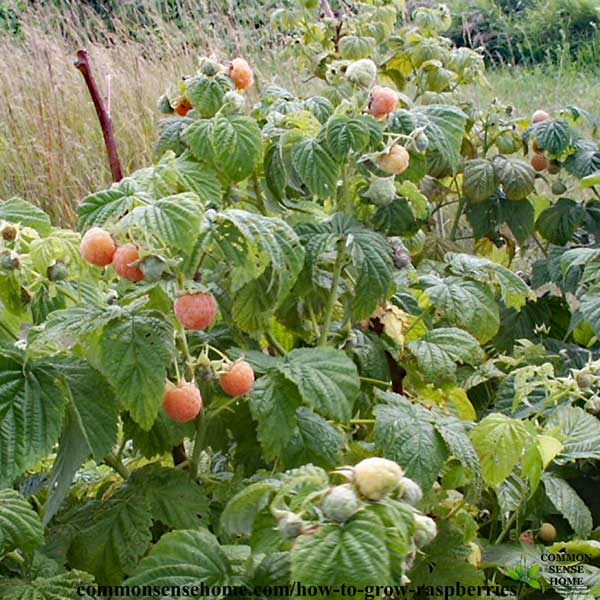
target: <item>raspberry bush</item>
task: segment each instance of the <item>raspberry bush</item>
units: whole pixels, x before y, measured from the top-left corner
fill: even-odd
[[[561,597],[540,560],[541,552],[564,548],[594,557],[580,564],[590,595],[599,592],[597,487],[600,474],[600,354],[600,158],[594,117],[573,105],[552,115],[540,108],[533,116],[497,102],[481,111],[464,98],[464,85],[485,85],[483,57],[442,37],[451,22],[446,7],[419,8],[410,16],[393,0],[346,2],[322,15],[316,1],[291,3],[272,14],[273,26],[289,39],[287,59],[313,92],[301,97],[254,75],[251,56],[200,60],[195,75],[173,74],[172,90],[158,102],[163,116],[153,164],[81,200],[78,232],[54,227],[45,213],[17,197],[0,203],[0,598],[76,598],[77,584],[176,585],[279,585],[285,583],[367,585],[513,584],[519,564],[540,564],[538,585],[548,597]]]

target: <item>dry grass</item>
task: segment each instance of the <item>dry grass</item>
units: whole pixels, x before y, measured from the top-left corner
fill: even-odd
[[[76,206],[85,193],[109,186],[111,181],[101,134],[93,107],[81,75],[73,65],[76,49],[86,46],[97,80],[104,85],[108,75],[111,82],[111,110],[121,159],[125,174],[150,162],[159,114],[156,109],[156,99],[186,73],[194,72],[198,55],[215,53],[223,61],[235,54],[257,55],[256,46],[259,40],[247,37],[243,29],[231,15],[220,13],[212,21],[217,25],[207,30],[206,21],[190,18],[188,30],[184,32],[149,9],[144,16],[145,23],[137,28],[143,38],[138,41],[131,40],[132,24],[116,21],[111,32],[95,15],[76,2],[62,14],[51,8],[28,14],[24,20],[21,40],[9,34],[0,35],[0,199],[18,195],[34,202],[49,212],[57,223],[72,224],[75,219]],[[270,49],[260,51],[264,71],[269,69]],[[199,3],[189,0],[188,10],[197,12]]]

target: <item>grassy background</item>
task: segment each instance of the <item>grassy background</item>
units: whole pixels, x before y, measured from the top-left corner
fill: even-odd
[[[235,12],[231,3],[178,0],[178,19],[183,15],[184,27],[154,10],[150,1],[146,4],[136,0],[135,7],[145,6],[143,13],[121,13],[108,23],[80,2],[62,2],[60,10],[47,5],[42,9],[28,11],[19,17],[19,34],[0,33],[0,199],[18,195],[38,204],[50,212],[57,223],[73,224],[77,204],[87,192],[107,187],[111,180],[98,122],[82,77],[73,65],[76,49],[87,47],[99,83],[104,84],[106,76],[111,75],[111,106],[118,146],[125,174],[150,162],[159,114],[155,107],[157,98],[183,74],[194,72],[197,55],[213,53],[224,61],[236,55],[247,56],[258,71],[258,81],[275,79],[280,85],[296,87],[289,78],[292,71],[278,56],[281,49],[269,27],[254,27],[255,17],[247,13],[265,4],[249,2]],[[471,89],[473,99],[484,105],[495,96],[516,106],[524,115],[540,106],[549,110],[574,103],[600,116],[600,79],[590,71],[581,71],[572,63],[556,65],[492,70],[489,74],[491,89]],[[132,39],[131,30],[139,33]]]

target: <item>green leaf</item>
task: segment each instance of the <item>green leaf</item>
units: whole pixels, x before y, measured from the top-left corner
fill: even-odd
[[[294,147],[292,157],[293,166],[302,181],[312,194],[324,199],[332,197],[336,191],[339,169],[337,164],[328,152],[317,139],[307,138],[297,143]]]
[[[227,90],[227,86],[224,83],[223,79],[210,77],[204,75],[200,75],[186,80],[187,96],[197,112],[203,117],[212,117],[219,109],[222,105],[224,95]]]
[[[293,350],[287,354],[279,369],[282,374],[296,385],[305,404],[309,406],[324,416],[332,418],[342,422],[348,422],[352,416],[354,403],[360,390],[360,382],[355,364],[344,352],[329,348],[302,348]]]
[[[375,48],[376,42],[375,38],[366,36],[346,35],[339,40],[339,50],[340,54],[343,59],[354,60],[365,58],[370,58]]]
[[[199,231],[204,211],[199,198],[193,193],[184,193],[173,196],[169,196],[151,204],[137,207],[119,221],[119,229],[126,231],[138,228],[156,239],[160,243],[168,248],[171,247],[189,253],[195,242]]]
[[[220,183],[215,173],[204,165],[190,158],[189,153],[186,153],[176,159],[175,164],[181,182],[185,191],[193,192],[199,197],[202,204],[213,203],[220,203],[222,191]]]
[[[167,373],[174,349],[174,339],[172,327],[166,320],[145,313],[125,315],[105,326],[99,349],[99,364],[105,377],[111,382],[122,406],[128,410],[136,422],[145,430],[149,430],[155,419],[162,401]]]
[[[431,413],[420,405],[412,403],[398,394],[387,392],[377,394],[384,403],[376,406],[373,410],[376,420],[374,433],[376,446],[381,449],[385,457],[395,461],[405,469],[407,476],[415,480],[426,490],[431,488],[448,456],[448,452],[442,438],[433,426]]]
[[[141,191],[133,179],[127,178],[105,190],[86,196],[78,207],[79,221],[79,229],[84,232],[94,226],[101,226],[111,223],[115,223],[135,206],[149,204],[152,200],[149,195]]]
[[[562,451],[555,460],[556,463],[561,464],[581,459],[600,460],[600,423],[597,417],[586,412],[580,407],[561,406],[552,412],[546,426],[546,431],[550,434],[557,429],[560,433],[559,438],[563,445]]]
[[[9,482],[15,477],[47,456],[58,439],[62,424],[65,407],[65,394],[57,383],[58,375],[47,363],[28,360],[19,352],[0,348],[0,418],[2,425],[0,429],[0,482]]]
[[[11,587],[7,594],[1,595],[3,600],[79,600],[82,596],[78,591],[79,586],[87,586],[93,584],[93,577],[86,573],[76,570],[48,577],[39,577],[29,582],[21,581],[11,583]],[[84,597],[90,597],[86,592]],[[0,588],[0,595],[2,591]]]
[[[28,501],[23,498],[18,492],[11,489],[0,489],[0,556],[18,548],[30,554],[37,546],[43,544],[44,536],[41,520]]]
[[[577,140],[574,144],[575,152],[566,158],[564,165],[567,171],[571,174],[580,179],[590,175],[600,170],[600,151],[596,142],[581,139],[583,140]]]
[[[510,475],[530,442],[530,436],[524,424],[518,420],[510,418],[502,414],[494,413],[489,415],[479,422],[471,432],[471,440],[481,460],[482,472],[484,480],[488,485],[495,487]]]
[[[185,139],[194,158],[203,163],[213,164],[215,160],[215,151],[212,144],[214,124],[214,121],[209,119],[203,119],[199,120],[195,120],[187,127],[183,133]]]
[[[549,499],[561,515],[565,517],[577,535],[585,538],[591,533],[593,526],[592,516],[587,506],[567,482],[549,473],[543,473],[542,480],[546,493]]]
[[[441,312],[451,325],[463,327],[483,343],[488,341],[494,337],[498,331],[500,323],[499,308],[492,292],[488,287],[478,282],[466,280],[456,277],[448,277],[444,279],[434,276],[429,276],[420,280],[426,285],[425,292],[437,310]]]
[[[167,589],[171,586],[197,586],[202,583],[208,586],[222,586],[230,583],[231,572],[229,563],[218,541],[207,529],[181,530],[164,534],[147,557],[142,560],[133,577],[129,578],[125,583],[130,587],[156,586]],[[171,595],[144,595],[139,598],[171,598]],[[215,598],[219,595],[212,595],[208,598]]]
[[[250,484],[239,492],[229,500],[221,514],[220,523],[224,531],[230,535],[237,535],[250,536],[252,532],[257,515],[268,505],[274,492],[281,486],[277,480],[267,480]]]
[[[235,182],[243,180],[252,174],[262,160],[263,152],[262,134],[255,120],[245,116],[233,115],[228,117],[222,116],[216,118],[212,132],[212,143],[214,151],[216,164],[226,174],[228,178]]]
[[[563,245],[570,241],[573,235],[585,217],[585,209],[573,200],[566,198],[560,198],[558,202],[547,208],[538,217],[536,225],[537,229],[545,239],[556,245]]]
[[[456,171],[460,162],[460,150],[467,120],[466,114],[456,107],[436,104],[414,108],[411,112],[416,118],[416,126],[425,128],[425,133],[429,140],[429,146],[427,152],[428,160],[442,170]]]
[[[280,456],[291,439],[296,423],[296,409],[301,402],[297,386],[286,378],[281,373],[273,372],[262,377],[257,380],[251,393],[249,399],[250,410],[254,419],[258,422],[257,435],[267,457],[273,457]]]
[[[563,119],[553,119],[537,123],[527,130],[525,138],[534,137],[539,147],[543,150],[556,155],[560,154],[572,144],[573,140],[573,131],[567,121]]]
[[[350,253],[357,276],[352,302],[355,315],[358,319],[368,317],[382,300],[386,297],[390,287],[393,271],[393,265],[390,246],[383,235],[364,228],[352,228],[348,241]]]
[[[483,360],[484,354],[477,340],[465,331],[457,328],[449,327],[434,329],[418,340],[409,342],[408,347],[412,354],[416,357],[419,367],[427,378],[437,380],[452,379],[456,371],[456,363],[463,363],[475,365]]]
[[[154,156],[159,158],[168,151],[172,151],[178,155],[184,150],[184,145],[182,137],[183,132],[190,124],[194,122],[190,117],[170,117],[159,121],[158,126],[159,130],[159,134],[154,147]]]
[[[535,172],[529,163],[519,159],[509,158],[499,155],[494,160],[493,164],[497,179],[502,184],[505,194],[509,200],[521,200],[525,198],[534,190]]]
[[[589,322],[596,336],[600,336],[600,287],[594,287],[583,295],[581,296],[580,300],[579,311],[585,320]]]
[[[148,501],[153,519],[173,529],[196,529],[201,525],[202,521],[207,520],[209,514],[208,501],[204,491],[198,483],[192,479],[184,471],[162,466],[157,462],[143,467],[134,471],[128,481],[128,485],[134,486],[144,498]]]
[[[149,502],[142,496],[136,493],[124,485],[107,501],[97,505],[85,528],[76,535],[68,551],[69,564],[74,567],[93,574],[100,584],[120,584],[125,573],[131,571],[146,551],[152,538],[150,530],[152,523]]]
[[[288,467],[296,467],[310,463],[328,469],[334,468],[338,461],[340,452],[344,446],[345,440],[344,435],[322,417],[305,407],[299,407],[296,412],[297,425],[288,444],[285,449],[283,456],[284,464]]]
[[[480,202],[490,197],[496,190],[497,184],[495,171],[493,165],[490,161],[483,159],[473,159],[465,162],[463,181],[463,190],[466,197],[473,202]]]
[[[302,535],[296,540],[292,549],[292,581],[297,581],[303,584],[329,584],[364,585],[376,581],[382,584],[391,583],[389,553],[385,543],[385,528],[380,518],[372,511],[364,511],[359,513],[342,527],[329,523],[324,524],[315,532],[308,535]]]
[[[347,155],[350,150],[357,152],[363,151],[369,143],[370,137],[369,127],[361,118],[351,118],[344,115],[338,115],[329,119],[326,126],[326,135],[328,145],[334,157],[338,160],[343,160]]]
[[[52,229],[49,216],[43,210],[28,202],[18,197],[13,198],[0,202],[0,221],[4,220],[13,223],[17,223],[35,230],[41,235],[48,235]]]

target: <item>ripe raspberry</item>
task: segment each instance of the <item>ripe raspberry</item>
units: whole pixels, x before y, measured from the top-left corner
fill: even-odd
[[[83,259],[89,263],[98,266],[105,266],[111,263],[116,250],[115,244],[110,234],[106,231],[98,227],[93,227],[86,232],[81,241],[80,246],[80,252]]]
[[[557,531],[554,525],[547,522],[542,524],[538,535],[541,540],[548,543],[553,543],[557,535]]]
[[[549,114],[545,111],[541,110],[536,110],[533,114],[531,119],[532,123],[538,123],[543,121],[548,120],[551,118]]]
[[[384,171],[391,174],[397,175],[403,172],[408,168],[410,160],[410,155],[406,149],[399,144],[396,144],[391,147],[387,154],[381,155],[378,159],[378,166]]]
[[[520,534],[519,539],[521,542],[532,545],[536,543],[535,542],[533,535],[531,531],[527,531]]]
[[[177,422],[184,423],[193,420],[199,413],[202,409],[202,398],[200,392],[196,386],[190,383],[168,390],[165,394],[163,400],[163,407],[168,417]]]
[[[128,243],[117,248],[117,249],[113,257],[113,267],[118,275],[133,282],[141,281],[144,277],[143,272],[136,266],[132,264],[140,260],[140,255],[136,246],[132,243]]]
[[[240,396],[248,393],[252,388],[255,378],[253,368],[245,361],[241,360],[235,362],[226,373],[221,374],[219,379],[221,387],[225,393],[233,397]]]
[[[176,113],[181,116],[186,116],[189,111],[193,108],[189,101],[185,98],[180,100],[176,103],[175,109]]]
[[[213,295],[207,292],[185,294],[178,297],[175,302],[174,309],[177,320],[187,329],[192,330],[202,330],[206,329],[212,325],[216,317],[217,309],[217,303]]]
[[[369,100],[368,111],[371,115],[377,118],[385,117],[388,114],[392,112],[397,108],[399,101],[397,92],[389,87],[375,86],[372,90]]]
[[[547,169],[549,164],[547,158],[540,154],[535,153],[531,160],[531,164],[534,169],[539,172],[543,171]]]
[[[234,82],[237,89],[246,89],[253,84],[253,72],[246,60],[240,58],[236,58],[231,61],[229,69],[229,76]]]

